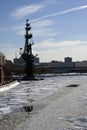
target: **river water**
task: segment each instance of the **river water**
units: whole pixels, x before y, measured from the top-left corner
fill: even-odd
[[[18,83],[20,84],[16,85],[18,86],[12,87],[7,86],[7,89],[0,88],[0,118],[1,120],[3,116],[16,110],[21,107],[25,106],[27,104],[31,104],[29,103],[35,102],[47,96],[52,94],[54,92],[59,90],[57,89],[62,89],[62,88],[71,84],[78,83],[83,79],[87,79],[87,75],[69,74],[71,75],[67,74],[64,74],[66,75],[46,75],[42,76],[44,80],[34,81],[22,81]]]

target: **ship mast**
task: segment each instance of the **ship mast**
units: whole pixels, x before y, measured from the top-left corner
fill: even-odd
[[[34,65],[35,56],[32,54],[32,45],[35,43],[32,42],[31,44],[30,40],[32,37],[32,33],[28,32],[31,30],[30,24],[28,18],[26,21],[26,25],[25,29],[26,31],[25,38],[25,42],[24,51],[22,55],[22,57],[24,60],[26,64],[26,69],[25,70],[26,74],[23,78],[23,80],[34,80],[35,78],[34,73],[33,75],[34,71],[33,73]]]
[[[25,38],[25,42],[24,53],[27,54],[32,55],[32,50],[31,45],[32,47],[33,43],[30,43],[30,39],[32,38],[32,33],[29,33],[29,32],[31,29],[30,24],[28,18],[26,21],[26,25],[25,29],[26,31]]]

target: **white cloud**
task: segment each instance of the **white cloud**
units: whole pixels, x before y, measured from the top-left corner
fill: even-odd
[[[59,33],[54,31],[53,29],[49,28],[40,28],[33,30],[34,38],[35,36],[38,37],[42,37],[43,39],[49,37],[53,37],[59,35]]]
[[[62,41],[58,43],[58,47],[65,47],[76,46],[81,44],[81,41],[77,40],[76,41],[70,40],[72,41]]]
[[[44,40],[44,37],[48,38],[46,37],[51,37],[58,36],[60,33],[55,30],[54,31],[53,24],[54,26],[54,21],[50,19],[45,19],[47,20],[43,20],[33,23],[31,23],[31,28],[32,26],[31,33],[33,33],[34,39],[36,36],[36,39],[38,39],[42,37]],[[14,30],[17,35],[24,35],[25,33],[25,28],[24,30],[25,25],[23,24],[18,24],[20,25],[16,25],[10,29]]]
[[[60,31],[59,33],[55,28],[54,29],[55,23],[52,19],[44,19],[46,20],[41,20],[37,22],[33,23],[31,23],[32,29],[32,31],[35,38],[36,36],[36,39],[41,39],[39,38],[45,39],[51,37],[51,38],[56,36],[60,35]]]
[[[62,49],[54,50],[53,49],[51,50],[48,49],[43,51],[39,51],[37,52],[39,57],[40,57],[40,61],[43,62],[49,62],[53,60],[62,61],[64,61],[64,57],[68,57],[66,56],[72,57],[73,61],[80,61],[87,60],[87,47],[79,47],[75,48],[65,49],[61,50]],[[81,54],[82,52],[82,56]]]
[[[87,7],[87,5],[83,5],[85,6],[81,6],[73,8],[63,11],[60,11],[62,12],[52,14],[52,16],[60,15],[65,14],[72,12],[77,11],[84,9],[86,9]]]
[[[79,46],[82,45],[80,46],[84,45],[83,46],[87,44],[87,41],[83,41],[77,40],[74,41],[74,40],[65,41],[55,42],[52,40],[45,40],[39,43],[38,44],[40,49],[45,49],[43,48],[47,49],[46,48],[54,49],[52,48],[56,49],[54,48],[58,49],[63,48],[67,48]]]
[[[40,61],[42,62],[46,62],[54,60],[62,61],[65,59],[63,58],[69,56],[73,58],[74,61],[79,60],[77,61],[81,60],[79,61],[83,60],[87,60],[87,41],[82,41],[78,40],[74,41],[75,40],[66,41],[54,42],[51,40],[45,40],[45,41],[38,43],[37,46],[34,47],[39,48],[37,54],[38,52],[39,58],[40,56]]]
[[[63,58],[69,56],[73,58],[73,61],[78,61],[76,60],[80,61],[83,60],[87,60],[87,41],[82,41],[78,40],[74,41],[75,40],[65,41],[55,42],[51,39],[38,43],[35,43],[34,47],[33,45],[34,50],[36,50],[41,62],[49,62],[53,60],[63,61],[65,59]],[[0,52],[3,52],[6,56],[6,58],[12,60],[14,57],[15,59],[15,52],[17,52],[17,55],[19,53],[18,50],[19,52],[18,48],[17,48],[12,44],[6,43],[8,44],[0,44]]]
[[[82,5],[84,6],[81,6],[69,9],[59,12],[48,14],[33,20],[31,21],[34,22],[35,22],[45,18],[54,17],[55,16],[67,14],[72,12],[79,11],[85,9],[87,9],[87,5]]]
[[[37,22],[33,23],[32,24],[34,28],[39,28],[37,27],[41,28],[39,27],[45,27],[53,25],[54,23],[52,19],[48,19],[44,20],[41,20]]]
[[[25,31],[24,24],[16,24],[18,25],[14,25],[12,28],[11,26],[11,30],[16,31],[14,32],[18,35],[24,35],[25,33]]]
[[[21,7],[17,8],[10,13],[10,14],[13,18],[20,19],[27,15],[37,12],[39,9],[43,8],[43,5],[39,4],[36,4],[32,5],[28,5]]]

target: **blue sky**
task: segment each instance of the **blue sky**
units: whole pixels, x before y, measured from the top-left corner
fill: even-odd
[[[25,41],[24,37],[25,31],[25,22],[27,18],[29,19],[31,24],[33,36],[32,40],[35,44],[33,46],[34,54],[38,54],[39,57],[41,62],[50,62],[51,60],[55,60],[62,61],[65,59],[63,58],[68,56],[73,58],[73,61],[78,61],[87,60],[87,0],[35,0],[13,0],[15,1],[9,0],[2,0],[4,1],[0,1],[0,51],[4,53],[6,56],[6,58],[11,60],[14,58],[16,53],[18,57],[19,55],[19,48],[24,47]]]

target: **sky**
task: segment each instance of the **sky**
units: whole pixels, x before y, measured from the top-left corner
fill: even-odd
[[[64,57],[72,57],[73,61],[80,61],[87,60],[87,0],[2,0],[4,1],[0,1],[0,52],[4,53],[4,54],[8,60],[12,60],[16,57],[20,57],[19,52],[19,48],[24,48],[25,40],[24,36],[25,34],[25,27],[26,19],[29,19],[30,24],[32,28],[31,27],[31,32],[33,35],[31,41],[34,41],[33,50],[34,55],[38,54],[39,59],[40,57],[40,62],[49,62],[53,60],[62,61],[64,61]]]

